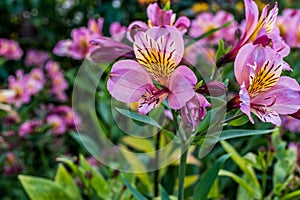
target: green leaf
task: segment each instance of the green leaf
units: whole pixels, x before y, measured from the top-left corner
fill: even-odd
[[[215,59],[217,60],[222,56],[225,54],[224,41],[221,39],[219,39],[217,52],[216,53]]]
[[[290,200],[299,199],[300,197],[300,190],[296,190],[296,191],[290,193],[285,195],[286,196],[284,196],[279,199],[284,200]]]
[[[102,175],[87,162],[87,161],[82,154],[79,156],[80,160],[80,164],[84,170],[84,171],[88,171],[92,172],[92,176],[91,183],[90,183],[92,187],[96,192],[98,197],[105,199],[109,196],[109,190],[108,185],[106,181]]]
[[[238,118],[233,120],[228,123],[228,125],[233,126],[241,126],[245,124],[249,121],[249,117],[247,115],[243,115],[239,117]],[[233,115],[236,116],[240,115],[241,111],[239,110]]]
[[[167,11],[170,10],[171,6],[171,2],[170,1],[171,0],[167,1],[163,9]]]
[[[159,184],[159,188],[161,199],[164,200],[170,200],[169,195],[164,188],[160,185]]]
[[[59,164],[56,174],[55,179],[55,183],[56,183],[61,186],[70,197],[75,200],[82,199],[81,196],[80,192],[72,177],[67,171],[63,165],[64,164]]]
[[[126,116],[134,120],[147,124],[152,125],[159,128],[159,129],[163,129],[162,128],[159,124],[158,122],[146,115],[142,115],[138,114],[138,113],[123,109],[119,108],[116,108],[116,110],[125,116]]]
[[[254,189],[248,184],[248,182],[243,179],[235,174],[229,171],[224,170],[220,170],[219,175],[220,176],[226,176],[231,178],[248,192],[248,194],[252,196],[252,197],[257,199],[259,198],[259,194],[256,194]]]
[[[221,141],[221,144],[226,152],[229,154],[230,154],[231,158],[239,167],[245,174],[245,175],[249,177],[249,179],[253,184],[255,188],[253,188],[255,192],[261,191],[260,189],[260,185],[258,181],[255,173],[253,169],[247,161],[243,159],[233,147],[228,143],[224,141]]]
[[[126,144],[132,147],[137,150],[139,150],[145,152],[151,152],[155,151],[155,149],[154,145],[149,139],[133,137],[131,136],[124,136],[123,138],[122,136],[122,141]]]
[[[221,156],[215,163],[203,176],[200,181],[197,185],[194,191],[193,195],[193,199],[202,200],[206,200],[212,186],[213,186],[214,182],[218,175],[219,170],[220,170],[225,162],[230,156],[226,154],[226,155]]]
[[[134,197],[138,200],[147,200],[145,197],[132,186],[125,177],[123,174],[122,177],[123,181],[126,186],[130,191]]]
[[[219,138],[219,141],[224,140],[240,137],[251,136],[264,134],[271,133],[277,130],[278,129],[262,130],[256,130],[238,129],[232,129],[230,130],[226,130],[222,132]]]
[[[56,200],[61,199],[68,200],[72,200],[72,199],[67,193],[64,188],[50,180],[42,178],[29,176],[21,175],[19,175],[18,178],[20,181],[23,187],[30,198],[32,200]]]

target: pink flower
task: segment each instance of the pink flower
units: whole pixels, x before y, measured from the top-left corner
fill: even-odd
[[[173,109],[181,109],[195,94],[194,89],[197,79],[192,70],[185,66],[181,66],[177,67],[183,57],[184,47],[183,38],[180,32],[175,28],[167,26],[165,27],[154,27],[149,29],[145,32],[139,32],[135,35],[134,50],[137,61],[129,60],[122,60],[117,62],[113,65],[107,85],[110,94],[119,101],[130,103],[131,102],[139,102],[138,110],[142,114],[146,114],[168,97],[169,106]],[[162,86],[158,87],[153,84],[153,80]]]
[[[182,119],[185,124],[187,125],[194,131],[199,123],[199,122],[203,120],[206,115],[206,107],[210,107],[211,105],[202,94],[195,93],[194,97],[186,103],[184,107],[180,109]]]
[[[278,11],[278,7],[276,2],[275,5],[273,9],[268,13],[269,5],[265,6],[261,14],[260,18],[258,18],[259,16],[259,12],[258,8],[256,4],[253,0],[244,0],[245,6],[246,17],[246,21],[244,27],[244,31],[241,37],[241,38],[233,48],[226,54],[217,61],[217,65],[219,66],[225,63],[233,61],[235,58],[240,49],[246,44],[255,40],[260,33],[261,30],[267,32],[265,33],[270,34],[273,30],[276,24],[276,22]]]
[[[9,98],[8,97],[8,102],[14,104],[17,108],[21,106],[21,105],[25,103],[29,103],[31,99],[31,95],[30,91],[28,91],[26,87],[28,78],[21,69],[16,72],[16,77],[13,76],[9,76],[8,81],[9,79],[9,89],[11,89],[13,90],[15,94],[13,97]]]
[[[46,64],[45,68],[47,72],[47,74],[51,77],[56,76],[54,75],[60,72],[60,66],[58,62],[52,61],[48,61]]]
[[[241,111],[248,115],[251,122],[254,123],[253,119],[250,112],[254,113],[260,119],[265,122],[270,122],[278,126],[282,123],[279,114],[283,115],[292,114],[298,111],[300,107],[300,87],[297,81],[286,76],[280,77],[282,71],[284,67],[283,61],[279,55],[272,50],[266,50],[264,55],[260,54],[261,47],[257,48],[251,44],[249,44],[242,47],[237,56],[234,64],[235,76],[240,86],[240,91],[239,95],[241,103],[240,104]]]
[[[111,24],[109,29],[111,37],[112,37],[112,39],[116,41],[120,41],[125,37],[126,33],[127,30],[125,26],[122,26],[119,22],[115,22]]]
[[[189,36],[196,38],[205,33],[216,28],[220,27],[226,23],[232,21],[231,26],[227,27],[215,32],[211,35],[202,40],[203,43],[207,43],[215,45],[217,45],[220,38],[224,40],[229,42],[230,44],[234,44],[235,39],[234,36],[238,25],[236,21],[234,21],[234,16],[231,14],[224,11],[218,11],[214,16],[211,12],[206,12],[198,14],[195,19],[191,21],[191,27],[189,32]]]
[[[283,116],[282,119],[282,127],[286,130],[288,130],[292,132],[299,133],[300,133],[300,120],[290,116]]]
[[[2,38],[0,38],[0,56],[4,56],[7,60],[18,60],[22,58],[23,52],[19,45],[16,41]]]
[[[26,88],[28,92],[32,95],[34,95],[41,91],[43,89],[45,82],[44,74],[42,70],[38,68],[34,68],[36,69],[32,69],[32,71],[26,76],[28,77],[26,83]]]
[[[51,93],[55,95],[57,99],[61,101],[65,101],[67,100],[67,96],[65,92],[68,88],[68,83],[65,79],[62,71],[61,71],[59,63],[52,61],[47,62],[45,69],[46,68],[47,73],[51,80]]]
[[[45,63],[50,57],[48,53],[47,52],[33,49],[31,49],[27,52],[25,60],[25,65],[28,66],[43,67]]]
[[[183,16],[179,17],[176,21],[176,15],[175,13],[174,15],[172,10],[168,10],[160,9],[157,3],[149,4],[147,8],[148,24],[145,23],[141,21],[135,21],[131,23],[128,27],[128,32],[127,37],[129,41],[133,41],[133,36],[131,33],[137,29],[139,29],[139,31],[145,31],[149,28],[159,26],[173,26],[179,30],[182,34],[185,34],[190,26],[190,21],[187,17]]]
[[[69,107],[64,105],[62,105],[55,107],[50,109],[50,110],[49,114],[52,115],[54,114],[60,116],[64,121],[67,127],[71,129],[75,129],[75,120],[79,125],[81,120],[77,113],[73,112],[72,108]]]
[[[49,115],[46,119],[46,121],[51,127],[52,132],[53,130],[53,134],[58,135],[60,135],[66,132],[67,131],[67,127],[65,121],[59,116],[55,114],[51,114],[53,115]]]
[[[92,46],[89,42],[91,40],[97,37],[95,33],[88,29],[84,27],[80,27],[82,28],[74,29],[72,30],[71,35],[72,40],[63,40],[58,43],[55,47],[53,51],[55,55],[62,56],[68,56],[74,59],[79,60],[84,58],[88,55],[89,51]]]
[[[54,54],[55,54],[59,56],[67,56],[72,58],[78,60],[84,59],[90,52],[91,48],[93,47],[90,42],[93,38],[94,39],[102,37],[103,18],[99,18],[97,23],[95,19],[90,19],[88,22],[88,28],[84,27],[77,28],[72,30],[71,35],[71,39],[63,40],[59,41],[57,45],[55,46],[53,50]]]
[[[19,133],[18,133],[20,137],[25,137],[31,133],[33,133],[40,125],[41,127],[41,122],[37,120],[29,120],[31,121],[24,122],[19,128]]]
[[[97,21],[97,23],[95,19],[89,19],[88,24],[88,29],[94,33],[99,36],[102,36],[102,32],[104,20],[103,18],[99,18]]]
[[[280,35],[281,34],[288,45],[293,48],[300,48],[300,28],[299,30],[300,22],[300,9],[284,9],[282,13],[282,16],[278,16],[277,25],[280,31]]]

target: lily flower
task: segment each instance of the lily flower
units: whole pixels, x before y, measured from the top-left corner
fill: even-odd
[[[260,17],[259,19],[259,12],[258,7],[254,1],[252,0],[244,0],[245,7],[246,19],[245,26],[243,34],[241,38],[233,48],[226,54],[220,58],[217,62],[217,66],[220,66],[225,63],[233,61],[237,55],[240,49],[246,44],[255,40],[260,33],[261,30],[265,30],[269,35],[272,32],[276,24],[276,22],[278,11],[278,6],[276,1],[274,8],[268,13],[269,5],[267,5],[264,7]]]
[[[258,118],[265,122],[270,122],[278,126],[281,124],[281,119],[279,115],[285,115],[292,114],[298,111],[300,107],[300,87],[296,80],[285,76],[280,77],[284,64],[277,53],[273,51],[267,51],[263,58],[266,60],[260,60],[259,49],[251,50],[251,43],[243,47],[239,52],[236,58],[234,65],[235,76],[240,86],[239,98],[240,100],[240,108],[249,118],[252,123],[255,123],[250,113],[254,113]]]
[[[164,27],[154,27],[149,29],[145,32],[138,32],[134,38],[134,52],[137,61],[131,60],[122,60],[117,62],[113,65],[107,85],[108,90],[113,97],[120,101],[128,103],[134,102],[138,102],[138,111],[142,114],[146,114],[167,98],[169,106],[173,109],[181,109],[188,101],[192,99],[195,94],[194,87],[198,81],[192,70],[185,66],[178,66],[183,56],[184,50],[184,44],[182,35],[176,28],[168,26]]]

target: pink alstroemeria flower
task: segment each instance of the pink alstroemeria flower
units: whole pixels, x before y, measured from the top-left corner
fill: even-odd
[[[103,20],[102,18],[99,18],[97,24],[95,20],[96,19],[90,19],[88,23],[88,28],[84,27],[77,28],[72,30],[71,35],[72,39],[62,40],[57,43],[53,50],[54,54],[58,55],[59,56],[66,56],[79,60],[84,58],[88,55],[90,51],[93,46],[90,44],[90,40],[98,38],[102,36],[102,32]]]
[[[244,26],[244,30],[240,40],[237,43],[229,52],[220,58],[217,62],[217,66],[220,66],[225,63],[233,61],[241,48],[246,44],[255,40],[260,33],[261,30],[265,30],[269,35],[272,32],[276,24],[278,9],[277,3],[275,3],[275,5],[273,9],[268,13],[269,5],[267,5],[264,7],[260,17],[259,19],[259,12],[258,7],[254,1],[252,0],[244,0],[246,17],[245,25]]]
[[[113,40],[118,41],[123,41],[121,40],[125,37],[127,29],[126,27],[121,25],[120,22],[114,22],[110,25],[109,32],[110,30],[110,34]]]
[[[39,50],[31,49],[27,52],[25,59],[25,65],[28,66],[43,67],[46,61],[50,59],[50,55],[47,52]]]
[[[23,54],[23,52],[17,41],[13,40],[6,39],[2,38],[0,38],[0,56],[4,56],[7,60],[20,60]]]
[[[284,9],[282,13],[282,16],[278,16],[277,25],[280,31],[281,36],[282,36],[288,45],[292,48],[300,48],[300,28],[299,30],[300,24],[300,9]]]
[[[227,23],[231,21],[232,22],[229,27],[227,27],[215,32],[211,35],[201,40],[203,43],[207,43],[215,45],[218,44],[219,39],[221,38],[231,44],[234,44],[235,38],[234,39],[235,32],[238,27],[238,25],[236,21],[234,21],[234,17],[232,14],[225,11],[219,11],[214,15],[213,13],[207,12],[201,13],[197,15],[195,19],[191,21],[191,27],[189,32],[189,36],[195,38],[213,29],[218,28]]]
[[[251,48],[250,44],[242,47],[236,58],[234,65],[235,76],[240,86],[240,91],[239,95],[241,111],[247,115],[252,123],[255,123],[250,113],[251,112],[253,113],[264,122],[270,122],[278,126],[282,123],[279,115],[285,115],[292,114],[298,111],[300,107],[300,87],[296,80],[285,76],[280,77],[284,63],[278,54],[271,50],[262,57],[266,60],[261,59],[259,52],[259,48],[255,50],[248,50]]]
[[[138,32],[134,38],[134,51],[137,61],[131,60],[122,60],[117,62],[113,65],[107,85],[109,91],[112,96],[118,100],[126,103],[135,102],[139,103],[138,109],[141,114],[146,114],[168,97],[168,104],[173,109],[181,109],[195,94],[194,87],[198,80],[192,70],[185,66],[181,66],[177,67],[181,60],[184,52],[184,44],[182,35],[177,29],[169,26],[164,27],[154,27],[149,29],[145,32]],[[160,87],[155,86],[154,82],[158,83]]]
[[[176,21],[176,14],[171,10],[166,10],[159,8],[158,3],[149,4],[147,8],[148,24],[145,23],[141,21],[135,21],[131,23],[128,27],[127,37],[129,41],[133,41],[133,37],[131,33],[133,30],[138,29],[141,31],[145,31],[150,28],[152,27],[161,26],[173,26],[177,28],[182,34],[185,34],[190,26],[190,21],[187,17],[183,16],[179,17]]]

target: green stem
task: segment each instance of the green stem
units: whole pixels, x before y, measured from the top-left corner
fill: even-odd
[[[185,144],[183,144],[181,150],[183,154],[181,156],[179,169],[178,180],[178,200],[183,200],[184,198],[184,181],[186,168],[186,164],[188,152],[188,149]]]
[[[263,170],[262,179],[262,199],[264,199],[264,195],[266,190],[267,178],[267,170],[265,169]]]

